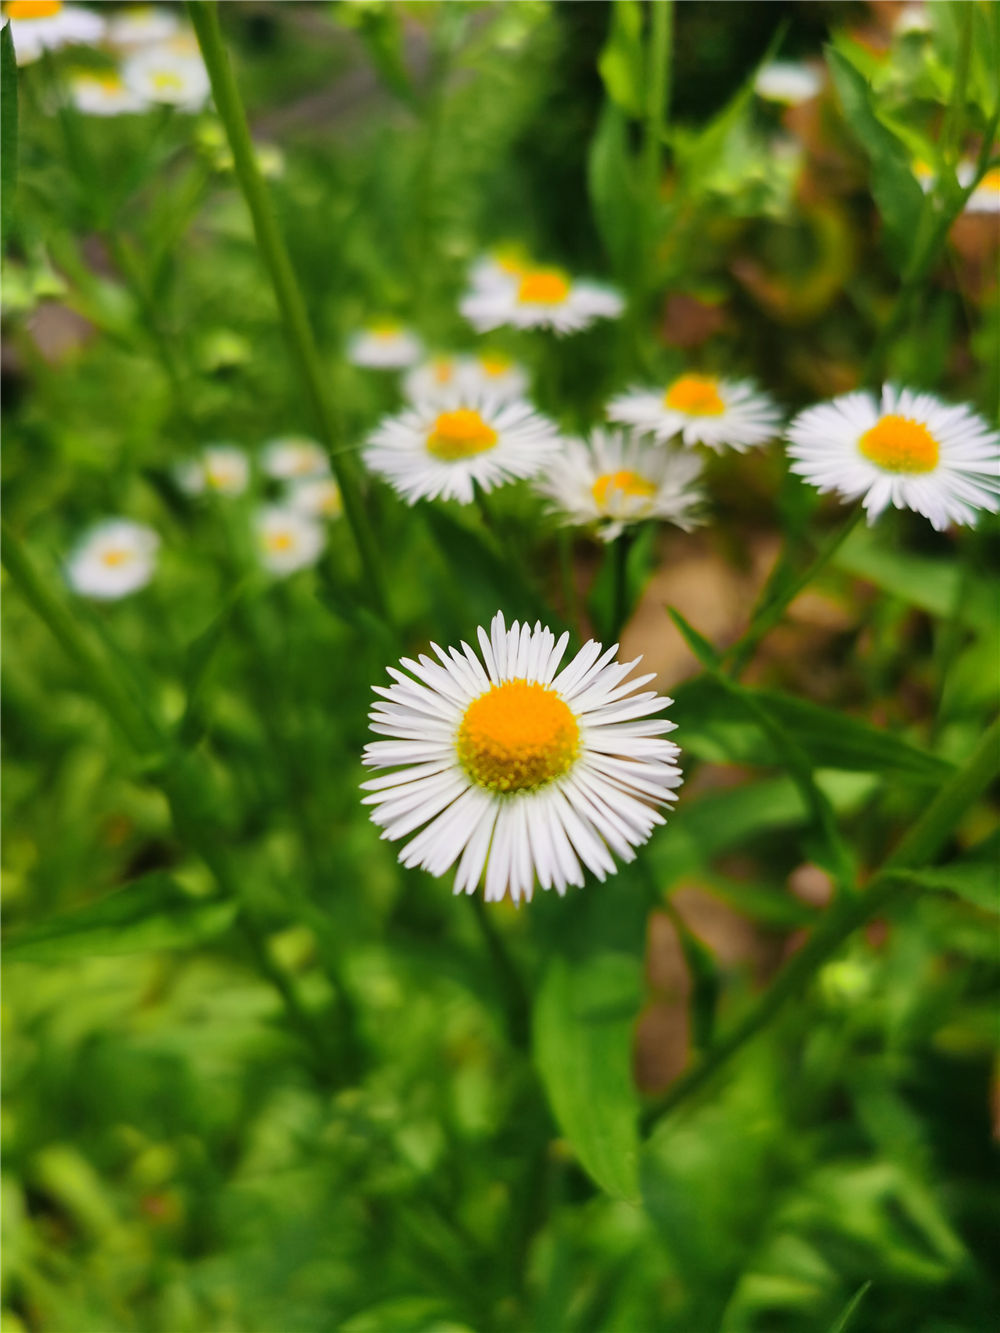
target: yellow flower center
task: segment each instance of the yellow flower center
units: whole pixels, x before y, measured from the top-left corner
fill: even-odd
[[[485,353],[479,357],[479,362],[484,374],[490,377],[500,377],[510,369],[512,362],[510,358],[498,353]]]
[[[452,461],[473,456],[491,449],[497,443],[498,435],[483,419],[478,411],[466,407],[440,413],[426,442],[427,451],[435,457],[448,461]]]
[[[557,269],[537,269],[526,273],[521,277],[518,288],[517,298],[520,303],[554,305],[563,304],[570,294],[570,282],[566,275]]]
[[[439,358],[432,363],[432,373],[435,383],[442,385],[449,383],[452,379],[454,375],[454,364],[449,358]]]
[[[939,457],[939,445],[927,428],[922,423],[897,415],[887,415],[862,435],[858,443],[859,452],[870,461],[888,472],[917,474],[933,471],[937,465]]]
[[[396,338],[399,334],[401,330],[401,326],[397,322],[385,320],[376,322],[369,326],[369,331],[371,335],[380,340],[391,340]]]
[[[109,548],[101,553],[101,560],[104,565],[109,568],[116,568],[128,562],[130,558],[130,552],[122,548]]]
[[[513,276],[520,276],[526,272],[529,267],[528,257],[523,247],[516,245],[500,246],[492,252],[492,257],[499,268],[504,272]]]
[[[601,510],[606,510],[617,500],[637,498],[650,498],[656,493],[656,485],[631,469],[620,469],[614,472],[603,474],[593,484],[592,491],[595,501]]]
[[[205,474],[208,485],[215,489],[224,489],[228,486],[236,484],[237,478],[236,472],[226,465],[217,465],[207,465]]]
[[[558,694],[546,686],[521,679],[514,679],[495,686],[472,702],[465,712],[456,739],[458,757],[465,770],[477,784],[497,793],[512,793],[534,789],[547,784],[564,774],[578,756],[580,739],[579,726],[571,710]]]
[[[160,71],[153,74],[152,81],[153,87],[158,91],[183,91],[184,84],[182,78],[176,73],[172,71]]]
[[[681,376],[670,385],[664,397],[664,403],[667,408],[693,416],[721,416],[725,411],[725,404],[718,391],[718,382],[715,377],[695,374],[687,374]]]
[[[4,8],[4,15],[11,20],[38,19],[50,18],[56,15],[62,7],[62,0],[11,0]]]
[[[264,543],[267,550],[272,553],[278,554],[290,551],[294,545],[293,537],[286,531],[276,531],[265,534]]]
[[[995,167],[986,172],[975,189],[980,190],[987,190],[995,193],[1000,191],[1000,167]]]

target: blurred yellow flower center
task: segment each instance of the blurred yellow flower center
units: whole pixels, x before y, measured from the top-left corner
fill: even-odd
[[[592,485],[592,494],[599,508],[605,510],[617,500],[637,498],[650,498],[656,493],[656,485],[631,469],[620,469],[614,472],[603,474]]]
[[[293,537],[286,531],[277,531],[265,534],[264,542],[267,550],[272,553],[278,554],[290,551],[294,545]]]
[[[520,246],[513,245],[500,247],[493,252],[493,258],[498,267],[504,272],[514,276],[519,276],[525,272],[529,266],[525,252]]]
[[[512,365],[511,359],[500,354],[484,354],[478,359],[484,374],[490,377],[498,377],[506,373]]]
[[[171,71],[161,71],[154,74],[152,80],[154,88],[158,91],[178,91],[183,89],[183,81],[179,75]]]
[[[725,404],[718,391],[718,382],[715,377],[692,374],[687,374],[680,377],[671,384],[664,397],[664,403],[667,408],[695,416],[719,416],[725,412]]]
[[[565,302],[569,295],[570,289],[569,279],[557,269],[539,269],[524,274],[521,278],[518,289],[517,298],[520,303],[545,304],[553,305]]]
[[[861,436],[858,444],[859,452],[866,458],[884,470],[896,473],[926,473],[934,470],[939,460],[939,444],[922,423],[897,415],[887,415]]]
[[[391,321],[380,321],[371,325],[369,329],[370,334],[380,340],[389,340],[394,339],[399,335],[401,328],[398,323]]]
[[[4,8],[4,15],[11,20],[38,19],[53,17],[62,9],[62,0],[11,0]]]
[[[1000,167],[995,167],[986,172],[976,188],[978,190],[986,190],[994,192],[1000,192]]]
[[[432,368],[432,372],[435,383],[442,385],[449,383],[454,375],[454,364],[450,359],[442,358],[434,362]]]
[[[214,489],[224,489],[228,486],[235,484],[237,479],[235,472],[225,465],[209,465],[206,469],[206,482]]]
[[[116,568],[128,562],[130,558],[130,552],[122,548],[110,548],[101,553],[101,559],[103,564],[110,568]]]
[[[460,408],[455,410],[441,413],[437,418],[426,442],[427,451],[435,457],[448,461],[452,461],[473,456],[491,449],[497,443],[498,435],[483,419],[475,409]]]
[[[461,722],[456,741],[459,760],[471,778],[479,785],[497,793],[512,793],[540,787],[563,775],[571,766],[579,751],[579,726],[571,710],[558,694],[546,686],[521,679],[515,679],[496,685],[469,705]]]

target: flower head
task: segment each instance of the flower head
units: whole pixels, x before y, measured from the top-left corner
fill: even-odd
[[[283,577],[315,563],[325,546],[326,536],[323,527],[312,518],[289,506],[272,505],[259,508],[254,523],[256,541],[261,564],[272,574]]]
[[[416,401],[450,397],[457,392],[466,395],[487,395],[498,401],[508,401],[523,397],[528,387],[528,376],[525,369],[501,352],[484,351],[469,355],[438,355],[422,363],[409,372],[404,382],[404,390],[408,398]]]
[[[160,539],[154,530],[144,525],[125,519],[109,519],[91,528],[80,541],[66,562],[65,573],[70,587],[81,595],[100,600],[116,600],[145,586],[153,576]]]
[[[262,457],[263,470],[267,475],[279,480],[288,480],[326,475],[329,471],[329,463],[326,451],[316,442],[306,437],[290,436],[273,440],[265,446]]]
[[[178,15],[164,4],[134,5],[115,11],[108,22],[107,37],[108,44],[119,50],[130,50],[165,42],[176,34],[180,26]]]
[[[558,452],[560,438],[555,424],[536,412],[527,401],[501,402],[483,395],[465,395],[457,392],[447,399],[430,399],[382,422],[370,439],[363,455],[368,468],[386,478],[410,504],[422,499],[456,499],[463,503],[472,503],[475,485],[487,492],[510,481],[530,477],[551,464]]]
[[[296,511],[312,517],[330,519],[339,517],[343,510],[342,496],[337,482],[330,476],[316,476],[294,480],[290,485],[287,492],[285,503]]]
[[[568,640],[539,625],[506,625],[498,611],[489,631],[478,629],[481,658],[466,642],[446,652],[432,643],[438,662],[425,655],[388,670],[394,683],[374,690],[380,696],[370,715],[372,730],[388,739],[369,742],[362,760],[368,768],[395,770],[363,784],[374,821],[392,841],[419,831],[401,850],[399,861],[440,876],[458,861],[454,892],[474,892],[483,877],[487,901],[531,899],[535,883],[564,895],[567,885],[583,886],[585,867],[602,880],[617,869],[613,854],[628,862],[663,819],[657,808],[673,801],[681,781],[677,746],[664,737],[675,725],[657,716],[671,701],[651,691],[636,693],[653,675],[626,680],[638,662],[619,663],[612,649],[590,640],[561,671]]]
[[[754,83],[754,89],[760,98],[786,105],[798,105],[818,95],[822,88],[823,81],[821,72],[809,64],[790,62],[772,62],[760,69]]]
[[[45,49],[55,50],[70,45],[90,45],[100,41],[105,31],[105,20],[96,13],[79,5],[61,3],[61,0],[10,0],[3,5],[2,18],[10,21],[10,29],[18,64],[26,64],[38,59]]]
[[[965,204],[965,211],[972,213],[1000,213],[1000,167],[993,167],[983,175]],[[962,186],[968,186],[975,177],[975,166],[970,163],[959,165],[958,177]]]
[[[103,73],[79,72],[70,76],[69,83],[70,97],[77,111],[84,115],[112,116],[145,112],[149,104],[146,99],[125,86],[118,74],[114,72]]]
[[[210,95],[210,84],[208,74],[200,55],[180,50],[170,43],[142,48],[127,58],[122,65],[122,80],[128,88],[151,103],[171,105],[182,111],[198,111],[205,105]]]
[[[499,245],[479,257],[474,264],[469,274],[470,285],[474,288],[488,288],[507,285],[513,280],[517,280],[525,273],[535,266],[526,248],[517,242]]]
[[[629,425],[664,442],[679,434],[686,446],[701,443],[718,450],[728,446],[740,451],[766,443],[779,432],[782,414],[773,400],[750,381],[733,381],[710,375],[686,373],[674,379],[662,390],[633,389],[613,399],[606,410],[610,420]]]
[[[348,343],[347,356],[352,363],[358,366],[377,369],[402,369],[413,365],[423,353],[422,343],[415,334],[396,321],[384,320],[373,322],[351,336]]]
[[[800,412],[787,430],[792,469],[824,492],[835,491],[849,499],[861,497],[870,524],[889,504],[921,513],[940,531],[951,523],[975,524],[978,509],[997,511],[1000,488],[1000,437],[970,408],[948,404],[929,394],[887,384],[878,398],[865,391],[850,393]]]
[[[505,325],[521,328],[541,327],[550,328],[558,334],[568,334],[582,330],[598,319],[619,317],[624,307],[622,296],[612,288],[587,280],[572,278],[560,268],[530,267],[510,276],[507,280],[473,286],[460,303],[461,314],[479,331],[484,332]]]
[[[176,473],[178,483],[188,494],[199,494],[209,491],[231,496],[241,494],[247,489],[250,477],[250,463],[244,451],[234,445],[219,444],[206,447],[198,458],[181,464]]]
[[[594,429],[588,442],[568,441],[557,461],[549,467],[536,489],[553,501],[564,522],[580,525],[598,523],[600,536],[607,541],[617,538],[626,526],[651,518],[672,523],[688,531],[696,522],[698,510],[704,498],[696,484],[702,465],[697,455],[637,439],[626,431],[607,431]]]

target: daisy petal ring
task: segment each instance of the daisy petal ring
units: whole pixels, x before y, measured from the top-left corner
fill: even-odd
[[[92,528],[80,541],[66,563],[65,574],[70,587],[80,595],[99,600],[116,600],[138,590],[149,583],[154,573],[160,540],[155,531],[145,525],[127,519],[118,518],[107,520]]]
[[[788,429],[790,468],[824,492],[835,491],[849,499],[861,498],[871,524],[888,505],[911,509],[925,516],[938,531],[952,524],[974,525],[980,508],[994,513],[1000,506],[1000,436],[968,407],[947,404],[930,394],[889,385],[883,388],[880,401],[868,392],[853,392],[800,412]]]
[[[773,400],[750,381],[734,381],[705,374],[685,373],[660,390],[634,389],[618,396],[609,403],[607,414],[610,420],[631,426],[664,442],[679,435],[685,445],[703,444],[718,451],[727,446],[741,452],[751,447],[765,444],[778,434],[782,421],[781,411]]]
[[[472,287],[460,303],[461,314],[481,333],[506,325],[518,328],[551,328],[556,334],[568,334],[582,330],[598,319],[617,318],[623,312],[624,302],[620,294],[612,288],[590,281],[571,278],[559,268],[530,268],[504,282]]]
[[[362,761],[369,768],[394,770],[364,783],[372,818],[386,839],[410,838],[398,856],[403,865],[441,875],[458,862],[453,891],[472,894],[483,880],[486,901],[531,899],[536,883],[563,896],[568,885],[583,886],[585,869],[603,880],[618,869],[614,857],[629,861],[664,818],[658,808],[673,802],[681,780],[677,745],[664,737],[675,725],[658,716],[672,701],[651,691],[635,693],[654,676],[628,677],[638,662],[618,663],[617,644],[606,650],[591,640],[559,671],[570,636],[514,622],[509,629],[498,611],[488,632],[478,629],[481,657],[465,642],[446,651],[431,643],[436,658],[402,659],[404,671],[388,668],[394,684],[374,689],[380,697],[370,715],[372,730],[385,738],[367,744]]]

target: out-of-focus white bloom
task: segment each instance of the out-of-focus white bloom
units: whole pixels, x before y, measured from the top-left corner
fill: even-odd
[[[763,444],[776,436],[781,424],[781,412],[773,400],[750,381],[733,381],[709,375],[687,373],[678,377],[664,390],[633,389],[613,399],[606,410],[610,420],[630,425],[665,442],[679,434],[686,446],[701,443],[718,450],[728,446],[742,452],[749,447]]]
[[[535,266],[526,249],[518,243],[497,246],[478,258],[473,265],[469,275],[471,288],[493,288],[497,286],[505,286],[515,283]]]
[[[119,75],[115,72],[100,73],[80,72],[69,76],[69,90],[71,99],[78,112],[85,115],[110,116],[141,113],[148,109],[149,104],[146,99],[124,85]]]
[[[402,659],[403,671],[390,667],[391,686],[374,688],[379,698],[370,715],[372,731],[385,738],[367,744],[362,762],[369,768],[394,770],[363,784],[372,818],[386,839],[410,838],[398,856],[403,865],[442,875],[458,861],[453,892],[474,894],[482,878],[486,901],[531,899],[536,883],[563,896],[569,884],[583,886],[585,867],[601,880],[617,871],[614,855],[627,862],[664,819],[657,808],[673,802],[681,780],[677,745],[664,737],[675,725],[658,716],[672,701],[651,691],[634,693],[654,678],[652,674],[627,679],[639,660],[619,664],[616,644],[607,651],[591,640],[559,671],[570,635],[514,622],[508,631],[499,611],[489,631],[478,629],[481,657],[466,643],[446,651],[431,643],[436,658]]]
[[[523,396],[528,387],[528,375],[524,369],[502,353],[486,351],[470,355],[439,355],[431,358],[410,371],[404,381],[404,390],[408,398],[419,401],[456,394],[489,396],[499,401],[510,401]]]
[[[206,447],[199,458],[181,464],[176,473],[178,483],[188,494],[198,494],[209,491],[231,496],[243,493],[249,484],[250,466],[248,458],[244,451],[233,445],[220,444]]]
[[[342,497],[338,484],[332,477],[324,476],[296,480],[289,486],[286,497],[286,503],[292,508],[311,517],[330,519],[339,517],[343,511]]]
[[[965,211],[973,213],[1000,213],[1000,167],[994,167],[986,172],[966,202]],[[963,187],[967,187],[975,177],[975,164],[965,163],[958,168],[958,181]]]
[[[261,564],[272,574],[286,576],[300,569],[314,564],[324,548],[327,537],[322,526],[301,511],[287,506],[263,506],[255,516],[255,535]]]
[[[553,268],[533,268],[523,272],[514,280],[473,287],[460,302],[461,313],[478,331],[484,332],[506,325],[518,328],[545,327],[561,335],[583,330],[597,319],[618,318],[624,307],[623,297],[612,288],[592,281],[572,278],[561,270]]]
[[[914,159],[911,164],[913,174],[922,191],[926,193],[933,189],[937,181],[938,173],[934,167],[922,159]]]
[[[881,399],[860,390],[808,409],[798,415],[787,430],[791,468],[823,492],[835,491],[849,499],[861,498],[871,524],[889,505],[910,509],[927,517],[939,531],[953,524],[974,525],[978,510],[997,511],[1000,488],[1000,437],[968,406],[947,404],[930,394],[890,385],[883,387]]]
[[[114,600],[140,589],[150,581],[154,572],[160,539],[154,530],[142,524],[121,518],[107,520],[95,526],[85,534],[67,561],[65,568],[67,581],[72,589],[81,595],[100,600]]]
[[[931,17],[928,11],[928,6],[922,3],[911,3],[905,5],[898,13],[893,24],[893,32],[899,36],[910,34],[925,34],[932,31]]]
[[[263,470],[267,475],[279,480],[288,480],[326,475],[329,471],[329,462],[326,452],[316,441],[305,437],[289,436],[270,441],[263,450],[262,459]]]
[[[370,438],[363,455],[367,467],[385,478],[411,505],[422,499],[455,499],[463,503],[472,503],[475,486],[486,492],[515,479],[528,478],[549,466],[558,454],[560,439],[556,426],[524,401],[502,403],[487,397],[467,396],[457,393],[449,399],[432,398],[383,421]]]
[[[108,20],[106,41],[117,50],[131,50],[164,42],[171,38],[177,33],[180,26],[179,18],[174,10],[163,4],[133,5],[115,11]]]
[[[347,356],[352,363],[362,367],[378,369],[402,369],[414,365],[423,354],[423,347],[419,337],[398,322],[385,320],[373,322],[351,336],[348,342]]]
[[[95,12],[78,5],[61,3],[61,0],[9,0],[2,7],[2,18],[9,21],[18,65],[26,64],[38,59],[44,49],[57,49],[71,45],[93,45],[100,41],[105,31],[105,20]]]
[[[210,95],[210,84],[208,74],[200,54],[177,51],[169,43],[142,48],[127,58],[122,65],[122,78],[127,87],[150,102],[171,105],[182,111],[198,111],[205,105]]]
[[[822,74],[811,65],[789,62],[771,62],[759,71],[754,84],[755,91],[762,99],[788,105],[796,105],[809,100],[818,95],[823,85]]]
[[[638,439],[626,431],[607,431],[595,429],[587,442],[567,441],[561,454],[536,484],[538,491],[552,501],[563,522],[576,525],[599,524],[598,534],[607,542],[618,537],[626,526],[651,518],[671,523],[687,531],[695,525],[704,496],[696,484],[703,466],[697,454]]]

